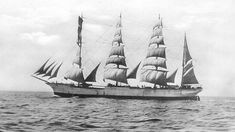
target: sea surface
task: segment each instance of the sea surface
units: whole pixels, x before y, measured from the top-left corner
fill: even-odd
[[[76,131],[107,131],[105,132],[114,131],[162,131],[196,131],[194,132],[203,131],[231,131],[235,132],[235,98],[211,97],[201,97],[201,101],[191,101],[187,100],[183,101],[168,101],[146,100],[120,99],[92,98],[77,98],[79,97],[65,98],[55,97],[52,93],[46,92],[4,92],[0,91],[0,131],[26,131],[30,132],[35,131],[62,131],[60,132],[69,131],[69,132]]]

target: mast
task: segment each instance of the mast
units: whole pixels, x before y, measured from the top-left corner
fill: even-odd
[[[168,85],[166,83],[167,66],[166,68],[166,55],[165,51],[166,47],[164,41],[163,33],[162,32],[163,26],[161,16],[160,18],[160,14],[158,20],[156,23],[153,28],[153,32],[150,39],[148,49],[147,55],[144,61],[143,62],[143,66],[141,70],[140,77],[140,81],[142,82],[146,82],[153,83],[154,85],[155,88],[158,84],[160,87]]]
[[[125,58],[124,49],[124,45],[122,39],[122,30],[121,32],[122,26],[121,19],[122,17],[120,13],[120,17],[119,20],[116,25],[116,32],[115,30],[114,38],[112,42],[112,47],[109,56],[106,61],[105,69],[104,74],[104,79],[108,79],[116,82],[116,85],[118,85],[118,82],[127,83],[127,79],[126,76],[127,70]]]
[[[82,28],[83,18],[84,17],[80,16],[78,18],[78,31],[77,29],[78,36],[77,40],[78,50],[75,58],[74,59],[73,63],[72,64],[72,68],[68,70],[64,78],[67,79],[69,79],[75,81],[79,83],[84,83],[84,79],[82,67],[82,60],[81,62],[82,58],[81,54],[82,48]]]
[[[193,67],[192,58],[189,52],[188,46],[187,43],[186,34],[185,32],[184,41],[183,57],[182,64],[182,73],[181,86],[183,86],[189,84],[197,84],[199,83],[195,76]]]

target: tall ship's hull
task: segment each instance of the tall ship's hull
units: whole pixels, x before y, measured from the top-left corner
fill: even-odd
[[[148,99],[169,100],[177,100],[186,99],[195,100],[199,100],[199,97],[196,95],[202,90],[201,88],[189,89],[185,89],[181,88],[177,89],[167,88],[161,88],[154,89],[149,87],[145,88],[134,87],[122,86],[98,86],[80,87],[72,85],[65,84],[59,83],[47,83],[53,90],[54,94],[63,97],[79,96],[80,97],[97,97],[114,98],[118,98],[123,99],[121,98],[130,99]]]

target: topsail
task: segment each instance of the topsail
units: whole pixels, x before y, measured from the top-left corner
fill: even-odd
[[[78,19],[78,37],[77,41],[78,49],[75,59],[74,59],[72,68],[66,73],[65,78],[68,79],[81,83],[85,82],[84,81],[84,79],[82,67],[82,59],[81,55],[82,41],[82,35],[81,33],[82,29],[82,25],[83,21],[82,17],[79,16]]]
[[[108,79],[111,80],[116,81],[116,85],[117,83],[118,82],[127,83],[127,79],[126,75],[127,71],[125,58],[124,49],[124,45],[122,39],[122,33],[121,29],[122,27],[121,20],[121,16],[120,14],[120,18],[117,24],[116,25],[116,31],[114,35],[114,38],[112,42],[112,47],[110,52],[109,55],[108,59],[106,60],[106,64],[104,74],[104,79]]]
[[[182,78],[181,85],[190,84],[197,84],[199,83],[194,73],[193,65],[192,62],[192,58],[189,52],[188,46],[187,43],[186,35],[185,33],[184,44],[183,58],[182,67],[183,67],[182,74]]]
[[[156,85],[157,84],[161,86],[163,86],[167,85],[166,82],[166,77],[167,73],[166,68],[167,70],[166,63],[166,56],[165,49],[166,49],[163,35],[162,30],[163,27],[162,20],[159,15],[159,18],[157,22],[154,26],[153,28],[153,32],[150,39],[146,58],[145,59],[143,62],[143,66],[140,73],[140,81],[152,83]]]

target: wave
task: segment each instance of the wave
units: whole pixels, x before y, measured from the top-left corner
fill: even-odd
[[[199,112],[199,110],[197,109],[184,108],[176,108],[179,110],[190,111]]]
[[[131,121],[136,123],[145,122],[158,122],[163,120],[156,118],[152,119],[148,119],[136,121]]]
[[[17,113],[11,112],[2,112],[5,114],[15,114]]]
[[[18,105],[15,107],[21,107],[19,108],[25,107],[30,105],[28,104],[21,104],[23,105]]]
[[[93,125],[89,124],[83,123],[78,126],[80,126],[84,128],[101,128],[98,126]]]

